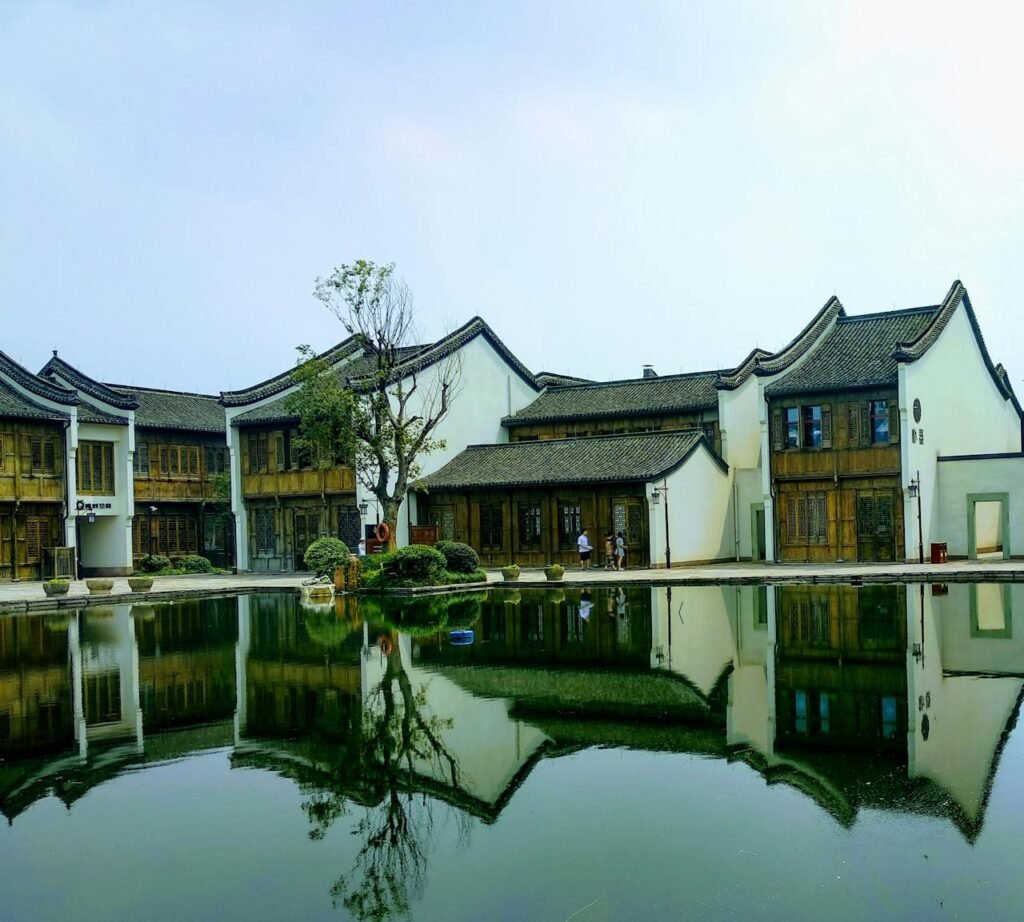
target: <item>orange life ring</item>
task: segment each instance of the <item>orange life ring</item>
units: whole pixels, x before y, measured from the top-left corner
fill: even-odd
[[[378,645],[382,653],[386,656],[392,654],[393,646],[391,640],[387,635],[380,635],[378,639]]]
[[[375,535],[377,540],[382,543],[387,542],[390,537],[390,528],[386,522],[381,522],[376,526]]]

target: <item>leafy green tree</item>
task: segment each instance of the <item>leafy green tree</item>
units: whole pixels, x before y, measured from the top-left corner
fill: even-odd
[[[345,366],[336,369],[306,346],[299,346],[300,360],[293,379],[300,386],[290,399],[291,410],[300,418],[302,446],[312,451],[318,465],[328,469],[343,460],[351,464],[361,485],[377,498],[390,532],[390,549],[394,548],[399,511],[409,486],[421,475],[421,458],[445,445],[435,432],[450,410],[461,380],[461,362],[457,352],[438,361],[417,363],[413,301],[409,288],[394,276],[394,264],[380,265],[364,260],[335,268],[328,276],[316,279],[315,296],[337,317],[348,334],[362,343],[365,360],[354,364],[349,377]],[[429,366],[429,373],[422,372],[420,365]]]

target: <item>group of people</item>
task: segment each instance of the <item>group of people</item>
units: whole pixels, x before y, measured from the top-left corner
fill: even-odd
[[[620,531],[618,533],[610,532],[605,538],[605,569],[625,570],[625,561],[626,545],[624,532]],[[583,528],[577,540],[580,564],[580,568],[585,570],[590,568],[591,555],[593,550],[588,533],[589,529]]]

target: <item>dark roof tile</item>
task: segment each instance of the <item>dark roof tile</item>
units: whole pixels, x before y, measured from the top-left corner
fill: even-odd
[[[140,428],[220,433],[226,430],[225,413],[217,396],[183,392],[116,385],[110,384],[110,388],[133,397],[139,403],[135,415],[136,425]]]
[[[438,471],[420,480],[418,485],[430,490],[552,485],[565,483],[648,482],[662,477],[683,463],[700,444],[707,445],[700,430],[680,430],[674,432],[515,442],[492,445],[470,446]],[[708,448],[717,463],[726,471],[724,463]]]

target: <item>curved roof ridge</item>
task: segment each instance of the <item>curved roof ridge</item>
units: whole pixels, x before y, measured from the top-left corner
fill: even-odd
[[[649,386],[657,382],[668,382],[685,379],[720,375],[728,369],[710,369],[706,370],[661,375],[661,374],[651,377],[635,377],[609,380],[605,381],[586,381],[576,384],[553,385],[547,389],[551,392],[565,390],[569,391],[585,388],[591,388],[595,389],[634,384],[642,386]]]
[[[88,376],[61,358],[54,349],[53,354],[38,374],[43,377],[55,376],[66,381],[88,396],[121,410],[133,410],[138,408],[138,400],[115,390]]]
[[[280,393],[292,385],[293,367],[249,387],[231,391],[220,391],[219,399],[223,406],[228,407],[243,406]],[[316,358],[332,364],[361,350],[363,347],[358,337],[350,336],[316,356]]]
[[[533,373],[519,360],[481,317],[475,316],[460,327],[433,343],[424,346],[410,347],[418,350],[400,360],[391,377],[396,380],[424,369],[446,358],[478,336],[483,335],[492,346],[519,375],[525,381],[536,389],[540,388]],[[357,388],[373,382],[373,375],[363,374],[347,380],[351,385]]]
[[[30,371],[5,353],[0,350],[0,373],[4,374],[16,382],[26,390],[37,396],[68,406],[78,405],[81,401],[74,390],[52,382]]]
[[[769,358],[758,362],[753,373],[760,376],[773,375],[788,368],[806,353],[832,323],[846,315],[845,309],[837,296],[833,295],[819,310],[807,325],[785,346]]]
[[[838,322],[847,323],[899,316],[930,313],[939,310],[942,305],[938,304],[936,305],[926,305],[908,308],[878,311],[860,314],[846,315],[840,318]]]
[[[952,318],[958,307],[963,306],[984,363],[994,383],[1004,398],[1011,401],[1019,417],[1024,421],[1024,412],[1010,383],[1008,374],[999,372],[999,367],[992,360],[967,291],[961,280],[955,279],[931,323],[913,341],[896,343],[894,357],[898,363],[912,363],[922,357],[932,347]]]
[[[220,399],[220,395],[165,388],[160,388],[104,382],[105,386],[113,389],[117,391],[151,393],[210,399],[215,401]]]
[[[719,390],[733,390],[746,381],[761,361],[768,359],[773,355],[769,350],[756,347],[733,369],[720,372],[715,381],[715,387]]]

